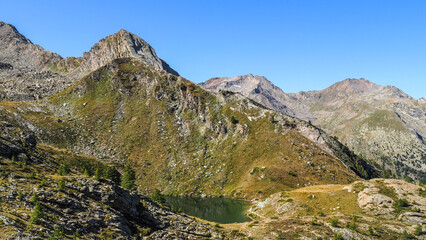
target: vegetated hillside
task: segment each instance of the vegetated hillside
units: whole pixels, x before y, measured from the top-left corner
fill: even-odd
[[[103,178],[120,177],[111,173],[110,167],[90,156],[76,155],[68,151],[58,149],[45,145],[38,145],[30,129],[23,125],[15,125],[16,116],[2,108],[0,119],[0,239],[16,239],[19,232],[23,233],[24,239],[139,239],[169,239],[173,238],[190,239],[227,239],[230,234],[225,231],[197,222],[186,216],[172,212],[160,206],[145,196],[130,192],[122,188],[112,181]],[[243,235],[234,232],[233,238],[244,238]],[[96,172],[96,176],[89,177]]]
[[[239,95],[223,92],[215,95],[182,78],[154,68],[136,59],[118,59],[83,78],[73,86],[50,98],[46,105],[51,109],[32,103],[4,103],[3,107],[14,112],[37,128],[39,138],[45,143],[64,148],[74,149],[82,153],[93,154],[106,161],[129,162],[135,167],[140,190],[144,192],[158,188],[169,194],[225,195],[240,198],[250,198],[256,196],[266,196],[275,192],[307,185],[327,183],[346,183],[359,179],[354,172],[364,177],[377,176],[378,172],[361,159],[354,155],[336,140],[308,123],[265,108]]]
[[[336,136],[353,151],[374,162],[377,166],[389,171],[400,178],[409,177],[424,182],[426,181],[426,147],[423,139],[426,134],[426,103],[424,99],[415,100],[397,88],[390,86],[381,86],[364,79],[348,79],[337,83],[323,90],[297,93],[285,93],[265,78],[260,76],[247,75],[230,78],[213,78],[199,85],[204,88],[213,91],[228,90],[238,92],[270,108],[310,121],[331,134]]]
[[[45,107],[35,103],[4,103],[3,107],[15,112],[17,117],[31,125],[43,141],[62,148],[73,148],[85,153],[93,153],[107,161],[129,161],[139,168],[139,181],[152,183],[149,190],[157,186],[170,193],[223,194],[245,196],[263,195],[281,189],[326,182],[350,181],[356,178],[352,171],[364,177],[374,176],[374,169],[351,153],[339,143],[319,130],[302,121],[282,115],[275,117],[276,113],[258,106],[240,96],[211,95],[193,84],[177,77],[177,73],[162,60],[158,58],[151,46],[140,38],[122,29],[117,33],[103,39],[81,58],[70,58],[46,62],[39,68],[31,69],[30,73],[18,79],[13,78],[15,69],[20,75],[22,69],[8,68],[1,72],[7,76],[3,89],[6,99],[23,100],[42,98],[50,95],[64,88],[92,70],[100,68],[81,80],[74,86],[54,96]],[[4,29],[14,29],[12,39],[24,38],[12,25],[3,24],[0,33],[5,33]],[[115,62],[104,67],[102,66],[119,57],[134,57],[126,63]],[[25,63],[25,59],[16,58],[16,64]],[[50,103],[56,104],[52,112],[47,108]],[[133,66],[139,60],[142,67]],[[15,47],[15,41],[10,41],[10,46]],[[67,82],[57,81],[58,76]],[[311,168],[311,175],[304,175]],[[5,53],[4,60],[11,56]]]

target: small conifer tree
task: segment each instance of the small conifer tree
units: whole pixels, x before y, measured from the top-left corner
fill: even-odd
[[[95,174],[95,180],[100,181],[101,178],[101,174],[99,169],[96,169]]]
[[[35,205],[38,201],[38,199],[37,194],[34,190],[33,195],[31,200]]]
[[[415,229],[414,235],[419,236],[421,236],[423,231],[422,228],[421,224],[419,224]]]
[[[125,164],[124,173],[121,180],[121,186],[126,189],[131,190],[135,189],[135,172],[129,163]]]
[[[77,228],[72,237],[73,240],[78,240],[80,236],[79,231]]]
[[[103,174],[105,179],[108,179],[113,181],[117,183],[120,183],[120,175],[118,171],[113,167],[108,166],[104,171]]]
[[[35,207],[32,214],[31,221],[32,224],[38,224],[40,220],[44,215],[43,210],[42,212],[42,208],[39,202],[38,201],[35,205]]]
[[[84,174],[83,172],[84,176],[89,177],[90,177],[90,174],[87,168],[84,169]]]
[[[62,176],[65,175],[69,174],[70,173],[70,169],[68,164],[66,163],[65,163],[61,165],[58,171],[58,174]]]
[[[65,235],[63,231],[59,225],[55,225],[54,228],[53,236],[52,234],[49,238],[49,240],[61,240],[65,238]]]
[[[23,199],[23,194],[21,188],[20,190],[19,188],[18,193],[17,199],[20,201],[24,200]]]
[[[65,183],[64,179],[61,179],[58,183],[58,190],[60,191],[64,191],[65,189]]]
[[[159,203],[165,203],[165,199],[164,197],[158,189],[155,189],[153,194],[152,197],[153,200]]]

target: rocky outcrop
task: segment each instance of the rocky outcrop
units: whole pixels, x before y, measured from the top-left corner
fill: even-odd
[[[379,215],[384,218],[396,219],[396,218],[405,220],[411,223],[421,223],[426,221],[422,213],[426,212],[426,199],[421,195],[424,188],[417,185],[400,180],[390,179],[377,179],[367,182],[355,182],[352,186],[361,184],[365,188],[358,193],[357,201],[360,208],[365,212],[371,215]],[[401,199],[407,200],[406,201],[407,206],[402,207],[397,205],[400,209],[395,209],[395,203]],[[396,210],[405,212],[398,216]],[[416,212],[410,212],[410,210],[416,210]]]
[[[395,209],[391,207],[394,202],[395,201],[391,198],[382,194],[379,194],[380,189],[373,187],[369,187],[358,193],[358,198],[357,200],[360,207],[361,208],[365,211],[371,212],[369,213],[371,214],[375,214],[386,215],[395,210]]]
[[[36,150],[37,141],[34,133],[29,129],[32,127],[25,124],[15,124],[18,118],[20,117],[16,117],[11,113],[4,109],[0,109],[0,156],[10,158],[15,156],[17,160],[27,158],[25,159],[30,159],[31,154]]]
[[[78,231],[78,235],[91,238],[101,236],[117,239],[134,239],[142,237],[149,239],[168,239],[176,237],[187,239],[218,239],[221,235],[212,227],[195,221],[188,217],[163,208],[146,197],[131,193],[106,180],[98,181],[82,178],[68,178],[64,190],[58,191],[55,183],[49,181],[42,187],[36,187],[31,191],[22,190],[23,198],[17,203],[17,189],[21,188],[19,183],[30,181],[21,177],[14,176],[5,187],[0,188],[2,194],[0,198],[3,204],[16,205],[15,215],[29,220],[29,216],[19,207],[24,206],[31,210],[35,207],[32,197],[35,193],[38,198],[38,202],[42,203],[42,208],[45,216],[55,216],[53,217],[43,217],[37,225],[40,226],[29,231],[9,217],[0,213],[0,217],[3,221],[3,227],[12,227],[17,232],[24,232],[26,236],[34,237],[41,234],[54,235],[54,226],[59,227],[64,234],[73,235]]]
[[[5,63],[0,62],[0,69],[13,69],[13,66],[11,64]]]

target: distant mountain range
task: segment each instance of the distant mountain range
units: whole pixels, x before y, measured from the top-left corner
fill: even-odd
[[[198,85],[215,93],[221,90],[237,92],[267,107],[311,122],[338,138],[356,152],[371,160],[379,167],[389,170],[398,177],[407,177],[424,182],[426,181],[426,147],[424,139],[426,135],[426,102],[425,98],[414,99],[396,87],[390,86],[381,86],[365,79],[348,79],[334,84],[324,90],[294,93],[286,93],[262,76],[254,76],[250,74],[244,76],[213,78]]]

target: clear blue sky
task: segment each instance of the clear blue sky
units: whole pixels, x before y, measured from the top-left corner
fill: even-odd
[[[107,1],[80,0],[68,1],[28,1],[11,0],[0,3],[0,20],[13,24],[22,33],[35,43],[63,56],[80,56],[100,39],[123,28],[142,37],[154,47],[158,55],[165,60],[184,77],[195,82],[204,81],[212,77],[241,75],[249,73],[265,76],[286,92],[295,92],[303,90],[319,90],[346,78],[365,78],[382,85],[395,85],[415,98],[426,97],[426,1],[357,0],[316,1],[280,1],[182,0],[160,1]]]

